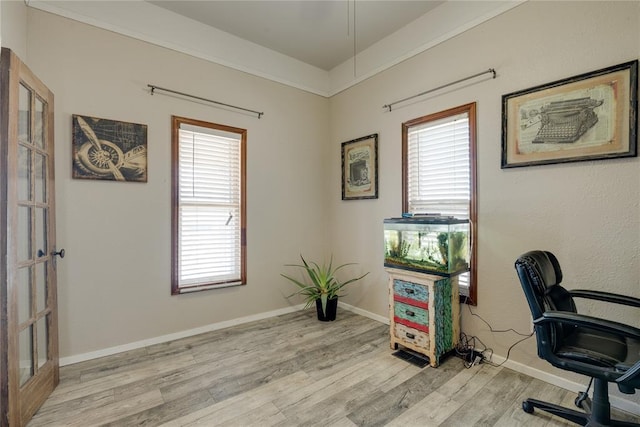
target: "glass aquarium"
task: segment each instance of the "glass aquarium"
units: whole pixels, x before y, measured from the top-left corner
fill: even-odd
[[[408,218],[392,218],[384,220],[385,266],[403,269],[449,277],[469,270],[469,219],[457,219],[452,217],[426,216],[415,216]]]

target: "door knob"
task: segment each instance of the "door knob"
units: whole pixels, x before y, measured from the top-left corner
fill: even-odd
[[[64,258],[65,254],[65,249],[60,249],[60,250],[56,252],[57,251],[51,252],[52,257],[53,256],[60,256],[60,258]]]

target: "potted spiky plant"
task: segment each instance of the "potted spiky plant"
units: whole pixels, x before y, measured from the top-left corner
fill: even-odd
[[[369,273],[344,281],[339,281],[334,274],[339,270],[355,263],[346,263],[333,268],[333,259],[332,256],[328,264],[324,263],[321,265],[315,262],[307,262],[301,254],[302,264],[289,264],[284,266],[302,268],[306,273],[310,283],[298,280],[290,276],[281,273],[281,275],[295,284],[300,289],[291,295],[304,295],[306,304],[305,309],[316,303],[318,320],[325,321],[331,321],[335,320],[337,308],[338,297],[343,295],[341,292],[345,286],[363,278]]]

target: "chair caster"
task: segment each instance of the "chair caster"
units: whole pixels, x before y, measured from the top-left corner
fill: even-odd
[[[523,401],[522,403],[522,407],[523,411],[529,414],[532,414],[534,411],[534,407],[531,403],[527,401]]]
[[[582,408],[582,404],[587,398],[588,400],[588,394],[584,392],[579,392],[574,402],[576,407],[581,408]]]

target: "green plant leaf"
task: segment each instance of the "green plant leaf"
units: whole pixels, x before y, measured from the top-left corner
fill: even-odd
[[[298,294],[304,296],[306,301],[306,308],[313,304],[316,300],[321,299],[322,311],[326,314],[326,309],[327,301],[338,297],[342,288],[366,276],[368,272],[360,276],[341,282],[335,277],[335,273],[342,268],[355,263],[349,263],[340,265],[334,268],[333,265],[333,256],[331,256],[329,263],[325,263],[321,265],[312,261],[308,261],[301,255],[302,264],[287,264],[286,267],[295,267],[303,269],[306,273],[310,284],[294,278],[288,275],[282,274],[281,275],[295,284],[299,289],[290,296]]]
[[[327,302],[328,298],[327,294],[322,294],[320,300],[321,298],[321,302],[322,312],[325,317],[327,316]]]

